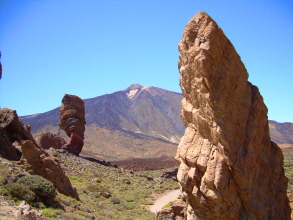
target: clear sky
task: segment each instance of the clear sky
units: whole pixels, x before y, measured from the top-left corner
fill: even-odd
[[[3,76],[0,82],[0,106],[17,110],[19,116],[45,112],[59,106],[65,93],[77,95],[83,99],[94,97],[124,89],[131,85],[137,83],[146,86],[153,86],[177,92],[182,92],[179,86],[178,57],[178,45],[187,22],[200,11],[205,11],[216,21],[233,44],[249,72],[249,81],[258,86],[269,110],[269,119],[281,122],[293,122],[293,6],[293,0],[222,0],[207,1],[173,0],[0,0],[0,48],[2,55]]]

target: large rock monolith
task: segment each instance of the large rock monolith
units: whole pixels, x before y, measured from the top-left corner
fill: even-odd
[[[59,111],[60,113],[60,120],[59,125],[61,129],[65,131],[68,137],[70,137],[70,138],[67,144],[65,144],[62,148],[78,156],[81,151],[83,147],[84,141],[84,136],[86,120],[85,119],[85,108],[83,100],[81,99],[77,96],[65,94],[65,95],[62,100],[62,104]]]
[[[182,120],[186,128],[185,133],[178,147],[176,159],[180,165],[177,177],[188,203],[187,214],[187,219],[205,220],[218,219],[290,219],[290,207],[286,192],[288,179],[284,176],[283,155],[280,148],[270,139],[267,115],[267,109],[257,87],[248,82],[248,73],[234,47],[215,22],[206,13],[201,12],[190,20],[185,29],[179,47],[180,54],[179,69],[181,74],[180,83],[184,97],[182,104]]]

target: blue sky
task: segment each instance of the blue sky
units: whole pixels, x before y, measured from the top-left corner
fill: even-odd
[[[133,84],[139,83],[144,86],[153,86],[177,92],[182,92],[179,86],[178,57],[178,45],[187,22],[200,11],[205,11],[216,21],[233,44],[249,72],[249,81],[258,86],[269,110],[269,119],[281,122],[293,122],[293,88],[293,60],[293,0],[259,0],[233,1],[145,0],[12,0],[0,0],[0,48],[2,55],[3,76],[0,82],[0,106],[16,110],[20,116],[44,112],[60,106],[62,97],[67,93],[77,95],[84,99],[94,97],[124,89]]]

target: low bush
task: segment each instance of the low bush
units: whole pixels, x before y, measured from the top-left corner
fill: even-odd
[[[120,199],[116,197],[112,197],[114,198],[111,198],[111,202],[114,204],[120,204]]]
[[[7,180],[3,177],[0,176],[0,185],[2,185],[6,184]]]
[[[8,195],[13,198],[16,198],[20,200],[24,200],[28,202],[29,203],[33,201],[36,197],[35,193],[31,191],[28,187],[22,184],[16,183],[12,183],[5,186],[5,187],[8,192]]]
[[[42,210],[41,214],[47,217],[52,218],[56,218],[59,214],[60,216],[62,212],[63,211],[54,209],[46,208]]]
[[[29,175],[31,176],[27,176],[20,178],[16,183],[24,186],[31,190],[31,191],[35,193],[36,197],[36,200],[40,200],[46,203],[48,203],[54,200],[57,194],[54,186],[51,182],[44,178],[38,175]]]
[[[99,184],[94,184],[96,185],[91,185],[87,186],[87,190],[91,192],[106,192],[110,193],[110,191],[106,188],[103,186]]]

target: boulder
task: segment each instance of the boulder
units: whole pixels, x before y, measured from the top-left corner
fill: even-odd
[[[47,219],[43,216],[37,211],[33,209],[32,208],[31,206],[24,201],[22,201],[19,206],[18,206],[16,211],[15,214],[16,219],[21,219],[38,220],[44,220]]]
[[[24,125],[20,119],[19,119],[16,111],[5,108],[1,110],[0,111],[0,155],[5,158],[16,161],[20,159],[21,158],[21,154],[20,143],[22,140],[29,140],[35,143],[35,141],[32,136],[30,132],[30,126],[28,125]]]
[[[55,149],[61,149],[66,143],[66,142],[63,138],[58,136],[55,134],[48,132],[43,132],[38,136],[37,141],[37,143],[40,147],[44,149],[48,149],[52,147]]]
[[[186,127],[185,133],[181,140],[177,150],[176,159],[179,164],[177,178],[188,203],[187,214],[187,219],[273,219],[290,219],[290,211],[289,201],[286,192],[288,180],[284,175],[283,156],[281,149],[270,139],[267,115],[267,108],[257,87],[248,82],[248,74],[244,65],[232,44],[226,37],[221,29],[211,17],[202,11],[190,20],[184,31],[182,39],[179,44],[180,58],[178,67],[180,72],[180,85],[184,96],[181,114],[183,123]]]
[[[186,201],[183,200],[185,199],[180,199],[171,206],[167,208],[160,210],[156,215],[156,220],[182,220],[186,219],[186,205],[187,207]]]
[[[161,174],[161,178],[169,178],[175,180],[173,181],[177,181],[177,178],[178,168],[173,169],[175,170],[170,171],[166,171]]]
[[[70,137],[70,138],[67,144],[63,145],[63,147],[62,148],[78,156],[81,151],[83,147],[84,141],[84,136],[86,120],[85,119],[85,109],[83,100],[76,96],[72,95],[65,94],[65,95],[62,100],[62,104],[59,111],[60,113],[60,120],[59,125],[61,129],[65,131],[68,137]]]

